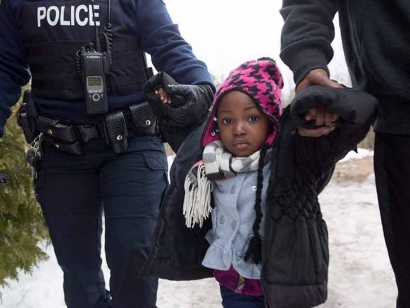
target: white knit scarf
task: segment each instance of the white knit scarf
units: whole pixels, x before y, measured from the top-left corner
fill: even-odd
[[[260,150],[247,157],[235,157],[225,149],[221,141],[217,140],[212,142],[205,147],[203,154],[203,160],[196,163],[189,171],[186,177],[184,186],[185,194],[183,209],[183,213],[185,217],[186,227],[193,228],[197,223],[201,228],[204,221],[212,210],[211,205],[211,193],[213,189],[211,181],[235,176],[239,172],[248,172],[258,170],[260,154]],[[264,158],[265,163],[269,161],[271,152],[269,149]]]

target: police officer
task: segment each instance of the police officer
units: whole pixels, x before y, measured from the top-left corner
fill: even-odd
[[[59,265],[63,271],[65,302],[69,308],[104,307],[155,307],[158,282],[155,278],[139,279],[138,274],[148,255],[162,195],[167,185],[167,162],[163,141],[156,128],[156,118],[144,102],[142,88],[150,73],[144,62],[143,52],[150,54],[156,70],[166,72],[179,83],[182,96],[192,91],[190,105],[197,100],[202,106],[209,106],[211,95],[195,95],[201,92],[213,92],[214,86],[206,65],[195,57],[189,44],[181,37],[177,25],[173,23],[162,0],[76,0],[72,1],[2,0],[0,7],[0,119],[0,137],[12,106],[17,102],[22,87],[32,78],[31,95],[27,95],[25,102],[27,113],[20,113],[21,121],[30,119],[30,123],[21,122],[27,138],[32,144],[30,161],[36,168],[36,193],[48,227]],[[107,292],[101,266],[102,212],[105,218],[105,247],[107,263],[111,274]]]

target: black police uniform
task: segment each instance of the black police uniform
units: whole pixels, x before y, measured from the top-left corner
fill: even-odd
[[[0,7],[0,104],[0,137],[12,106],[17,102],[21,89],[30,79],[29,67],[32,77],[32,99],[36,107],[36,128],[44,138],[40,159],[36,159],[37,176],[36,181],[37,196],[44,214],[58,261],[64,273],[64,286],[65,300],[69,308],[104,307],[155,307],[158,281],[154,278],[138,279],[138,273],[147,256],[161,198],[167,185],[167,162],[163,142],[155,130],[142,130],[135,124],[140,122],[151,125],[151,121],[138,117],[139,104],[143,102],[142,86],[147,77],[141,50],[149,53],[156,70],[167,72],[182,84],[212,84],[212,79],[204,63],[196,59],[189,44],[184,41],[161,0],[76,0],[72,1],[2,0]],[[107,114],[89,114],[85,101],[83,55],[94,48],[104,55],[105,80],[107,97]],[[110,292],[106,291],[101,265],[101,236],[103,229],[102,212],[105,216],[105,247],[107,262],[110,269]]]

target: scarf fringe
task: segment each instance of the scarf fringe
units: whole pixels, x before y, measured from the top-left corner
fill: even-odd
[[[201,229],[202,228],[204,220],[208,218],[209,214],[212,210],[211,203],[211,193],[213,189],[213,185],[207,178],[205,174],[205,167],[203,163],[200,163],[196,168],[196,166],[189,171],[193,174],[186,177],[184,185],[185,195],[183,207],[183,214],[185,217],[185,225],[189,228],[193,228],[197,223]]]

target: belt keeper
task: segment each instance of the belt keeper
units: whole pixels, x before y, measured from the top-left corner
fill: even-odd
[[[94,124],[92,125],[79,125],[75,126],[77,129],[81,138],[82,142],[85,143],[89,142],[91,139],[98,138],[104,136],[104,132],[100,132],[98,125],[99,124]]]
[[[126,122],[126,120],[122,111],[113,112],[108,114],[104,117],[104,126],[106,141],[108,145],[112,147],[113,151],[116,153],[121,153],[126,151],[128,147],[128,132]]]

